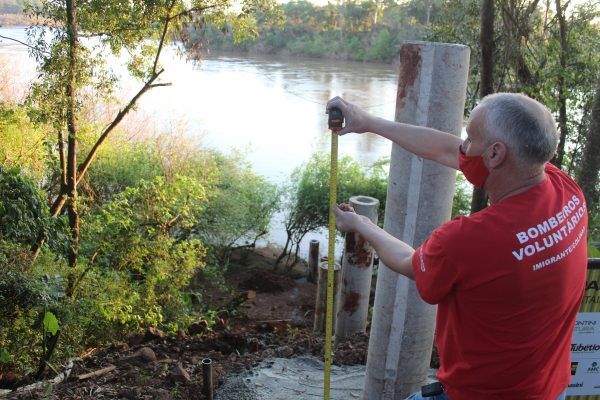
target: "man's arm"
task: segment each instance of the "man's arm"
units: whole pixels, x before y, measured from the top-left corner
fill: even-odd
[[[334,206],[333,210],[336,216],[336,224],[339,229],[345,232],[358,232],[368,242],[373,246],[379,257],[385,264],[389,268],[413,280],[412,257],[415,251],[412,247],[391,235],[370,221],[367,217],[361,216],[352,211],[350,207],[346,205],[339,206]]]
[[[385,120],[371,115],[339,97],[335,97],[328,102],[327,110],[333,107],[339,108],[345,116],[345,126],[337,133],[341,135],[352,132],[358,133],[371,132],[391,140],[413,154],[439,163],[458,170],[458,149],[463,141],[454,135],[431,128],[418,126]]]

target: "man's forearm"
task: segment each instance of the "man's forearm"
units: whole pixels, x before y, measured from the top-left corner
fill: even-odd
[[[367,219],[363,219],[363,222],[357,228],[357,232],[363,236],[367,242],[373,246],[379,257],[385,264],[389,268],[413,280],[412,259],[415,250],[412,247],[391,235]]]
[[[458,148],[462,141],[461,139],[451,134],[427,127],[417,126],[391,121],[376,117],[373,117],[369,124],[369,130],[396,143],[408,151],[421,157],[432,160],[452,168],[458,169]]]

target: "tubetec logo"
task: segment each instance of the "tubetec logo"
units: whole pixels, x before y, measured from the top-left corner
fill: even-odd
[[[598,344],[572,344],[571,347],[571,352],[583,353],[586,352],[595,352],[600,351],[600,345]]]

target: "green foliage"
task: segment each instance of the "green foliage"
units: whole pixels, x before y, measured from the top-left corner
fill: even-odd
[[[9,239],[15,242],[31,245],[35,244],[40,234],[46,231],[48,224],[47,211],[43,200],[38,190],[30,179],[15,169],[6,170],[0,165],[0,239]]]
[[[594,245],[593,245],[591,241],[588,244],[588,258],[600,258],[600,249],[599,249]]]
[[[143,180],[150,181],[155,177],[163,174],[160,155],[150,143],[138,141],[129,141],[122,137],[117,136],[103,146],[96,158],[86,177],[86,182],[89,186],[82,188],[88,195],[98,201],[105,201],[120,193],[128,187],[137,186]]]
[[[36,182],[41,182],[43,178],[50,160],[50,154],[43,129],[43,126],[33,123],[28,117],[26,108],[7,104],[0,101],[0,165],[6,168],[17,168],[27,172]]]
[[[38,305],[43,300],[42,286],[40,281],[32,277],[28,271],[31,263],[29,251],[20,245],[5,241],[0,241],[0,263],[3,267],[0,270],[0,320],[7,322],[17,315],[21,309],[30,309]]]
[[[43,351],[43,319],[46,311],[50,309],[55,311],[58,304],[58,298],[51,283],[52,279],[47,274],[49,267],[53,268],[61,264],[52,257],[41,256],[36,263],[32,264],[30,250],[22,245],[0,239],[0,306],[0,317],[3,327],[0,331],[0,351],[9,357],[11,362],[20,369],[32,368],[39,360]]]
[[[366,59],[385,62],[393,57],[394,48],[393,47],[393,38],[390,32],[387,28],[384,28],[371,38],[371,45],[367,48]]]
[[[281,257],[288,253],[288,245],[290,254],[293,252],[297,255],[299,244],[307,233],[327,225],[329,209],[329,193],[330,159],[328,154],[316,153],[302,166],[294,171],[291,180],[291,186],[288,191],[287,206],[287,212],[285,220],[285,227],[287,235],[287,242]],[[379,199],[380,203],[379,216],[379,223],[383,221],[387,188],[387,175],[384,170],[387,160],[381,162],[367,168],[349,157],[342,157],[338,162],[337,191],[337,203],[348,202],[351,196],[360,195],[370,196]]]
[[[22,13],[27,4],[35,3],[33,4],[39,4],[39,1],[35,0],[0,0],[0,14],[15,14]]]
[[[2,349],[0,352],[0,364],[7,364],[10,360],[10,356],[7,350],[6,349]]]
[[[318,6],[303,0],[277,5],[267,1],[262,8],[247,7],[242,14],[244,18],[256,23],[253,27],[253,34],[241,41],[235,33],[234,24],[225,24],[225,30],[222,25],[211,24],[201,29],[190,29],[190,41],[187,47],[192,51],[209,45],[213,48],[273,53],[289,53],[302,56],[369,61],[391,61],[401,40],[406,39],[423,39],[425,29],[415,28],[414,18],[410,17],[410,12],[416,5],[407,6],[388,2],[379,5],[377,12],[381,17],[378,23],[374,22],[377,4],[371,0],[358,1],[348,0],[336,5],[330,2],[327,6]]]
[[[59,328],[59,324],[57,318],[52,312],[48,311],[44,314],[43,322],[43,326],[44,330],[48,332],[54,337],[57,333]]]
[[[232,249],[238,245],[254,245],[258,239],[268,233],[270,221],[279,204],[279,192],[276,186],[268,182],[263,178],[254,174],[249,164],[239,155],[227,157],[214,153],[217,173],[216,182],[208,196],[208,204],[195,217],[198,222],[196,229],[203,243],[211,246],[212,251],[221,267],[226,269]]]
[[[204,186],[189,177],[176,176],[173,183],[166,182],[164,178],[158,177],[151,181],[143,181],[136,187],[128,188],[83,220],[84,252],[89,255],[96,279],[105,284],[98,306],[102,316],[109,322],[115,322],[134,331],[149,325],[159,325],[165,321],[176,323],[187,311],[183,291],[197,268],[204,267],[205,248],[199,241],[191,237],[196,224],[194,216],[201,212],[207,201]]]
[[[472,191],[472,185],[467,181],[462,173],[457,173],[456,178],[455,190],[455,194],[453,200],[451,217],[453,218],[459,215],[463,215],[465,216],[470,214]]]

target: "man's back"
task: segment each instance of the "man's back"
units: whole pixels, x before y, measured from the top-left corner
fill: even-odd
[[[483,398],[514,399],[552,399],[565,389],[570,377],[569,354],[573,326],[585,284],[587,216],[583,195],[573,180],[548,163],[544,182],[523,193],[508,198],[470,217],[458,218],[438,228],[416,253],[413,262],[415,278],[419,292],[425,301],[438,304],[437,340],[442,364],[438,377],[452,400]]]

